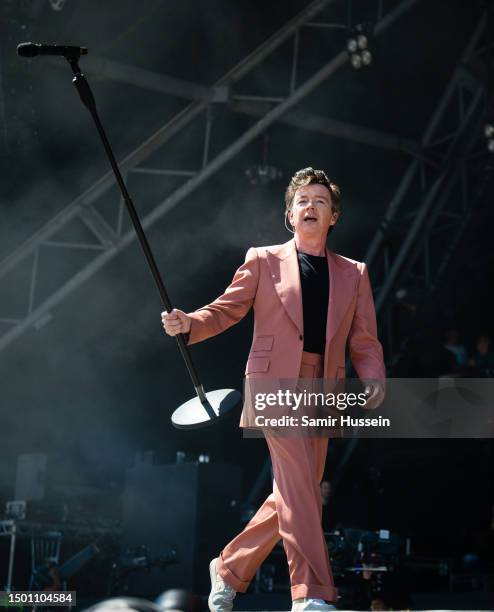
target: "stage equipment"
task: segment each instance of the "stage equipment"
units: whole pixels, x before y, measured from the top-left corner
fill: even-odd
[[[252,185],[266,185],[274,181],[279,179],[282,175],[281,171],[277,168],[273,166],[267,165],[257,165],[249,167],[246,171],[246,175]]]
[[[169,566],[178,563],[177,552],[174,548],[170,548],[161,554],[153,557],[146,546],[141,545],[131,548],[127,548],[124,552],[113,559],[109,584],[106,592],[118,594],[123,591],[128,591],[128,585],[139,581],[139,572],[147,574],[154,568],[164,570]]]
[[[239,501],[242,491],[241,467],[224,463],[198,463],[188,463],[153,465],[140,464],[126,471],[126,479],[122,500],[122,548],[145,553],[146,559],[155,559],[174,551],[176,563],[168,564],[165,568],[153,566],[147,570],[128,572],[125,583],[127,594],[154,598],[168,588],[186,588],[202,594],[208,593],[210,588],[209,573],[204,571],[211,559],[219,554],[218,543],[228,541],[238,532],[240,521],[240,508]],[[134,570],[140,569],[137,563]]]
[[[15,561],[19,555],[18,546],[21,540],[29,542],[30,546],[31,570],[31,577],[34,581],[36,569],[41,580],[44,571],[58,566],[61,542],[72,541],[88,541],[92,542],[62,566],[66,576],[72,575],[94,556],[95,550],[109,549],[113,545],[120,533],[120,527],[116,525],[109,525],[107,521],[94,517],[90,523],[86,520],[79,521],[73,520],[65,522],[57,521],[40,521],[11,519],[0,519],[0,539],[10,539],[6,573],[1,575],[2,584],[5,591],[19,590],[21,586],[27,590],[28,584],[23,582],[29,580],[29,574],[24,578],[17,574],[22,573],[22,568]],[[54,579],[54,575],[49,570],[47,576]],[[48,568],[43,568],[48,562]]]
[[[39,45],[32,43],[23,43],[17,46],[17,54],[31,57],[37,53],[46,54],[50,48],[52,53],[56,50],[58,55],[63,55],[70,65],[74,75],[72,81],[76,88],[83,104],[91,114],[105,150],[118,185],[157,288],[164,309],[169,312],[173,310],[173,306],[166,290],[147,239],[135,208],[128,191],[97,111],[95,99],[88,83],[78,64],[80,55],[87,53],[87,49],[83,47],[59,45]],[[183,429],[204,427],[216,423],[219,419],[224,417],[240,404],[242,397],[238,390],[228,389],[222,389],[211,391],[206,393],[196,371],[187,348],[184,334],[177,334],[176,339],[179,350],[185,363],[197,396],[189,400],[177,408],[172,415],[171,419],[174,426]]]
[[[255,186],[263,186],[268,184],[281,178],[283,174],[280,169],[268,163],[269,138],[266,132],[263,138],[263,160],[261,164],[250,166],[245,172],[251,184]]]
[[[369,23],[370,24],[359,24],[350,30],[346,46],[348,52],[350,56],[350,60],[351,64],[354,69],[359,69],[364,66],[369,66],[372,62],[373,57],[369,47],[369,42],[373,32],[373,25]]]
[[[494,124],[489,123],[485,125],[484,129],[484,133],[486,140],[486,144],[487,148],[490,153],[494,153]]]
[[[56,12],[58,12],[62,11],[67,2],[67,0],[49,0],[49,4],[52,10]]]
[[[410,546],[407,539],[384,529],[373,531],[350,528],[340,528],[332,532],[325,534],[328,550],[336,573],[343,574],[347,572],[357,572],[365,570],[379,572],[385,572],[390,571],[402,556],[406,556],[409,552]]]
[[[58,501],[16,500],[6,501],[6,518],[14,519],[55,523],[65,523],[69,515],[69,507],[66,502]]]
[[[62,564],[58,566],[58,554],[57,556],[57,562],[46,558],[40,559],[41,562],[33,567],[29,590],[44,591],[52,591],[65,590],[65,583],[84,567],[88,563],[100,553],[100,548],[97,542],[94,542],[85,547]],[[36,544],[33,540],[32,544],[33,550]],[[33,551],[33,559],[35,559]]]

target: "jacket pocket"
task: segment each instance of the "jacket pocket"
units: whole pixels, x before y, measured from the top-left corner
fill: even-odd
[[[254,339],[252,347],[252,351],[269,351],[273,348],[274,336],[270,335],[265,335],[263,336],[258,336]]]
[[[269,369],[270,359],[267,357],[250,357],[247,362],[245,374],[248,374],[256,372],[265,372]]]

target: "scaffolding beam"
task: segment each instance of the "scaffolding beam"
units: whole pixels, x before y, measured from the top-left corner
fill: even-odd
[[[252,126],[164,200],[142,219],[143,229],[148,229],[231,160],[251,142],[271,125],[280,119],[349,60],[348,52],[344,49],[289,95],[286,99],[270,110]],[[43,301],[23,316],[0,337],[0,350],[4,349],[25,331],[45,316],[66,297],[134,241],[135,233],[132,229],[123,234],[116,230],[116,238],[104,231],[104,225],[99,224],[96,239],[106,248],[88,264],[77,272]],[[47,242],[70,221],[78,217],[83,218],[87,227],[96,226],[99,213],[93,205],[114,183],[113,174],[108,172],[42,229],[0,264],[0,279]],[[275,49],[296,32],[298,28],[329,4],[331,0],[316,0],[239,65],[218,81],[217,86],[236,82],[256,66]],[[177,133],[209,107],[205,102],[194,102],[121,162],[122,175],[127,178],[130,172]],[[403,0],[376,24],[375,35],[380,35],[415,4],[417,0]],[[96,253],[93,242],[87,247]]]
[[[376,295],[376,309],[382,320],[382,337],[390,363],[394,364],[395,331],[393,309],[398,299],[395,294],[397,288],[430,298],[452,255],[452,245],[457,246],[472,213],[472,208],[477,205],[484,192],[474,199],[469,195],[476,190],[470,188],[469,183],[487,185],[493,169],[491,163],[479,169],[477,145],[484,146],[482,130],[485,108],[491,104],[493,95],[487,88],[487,83],[480,80],[473,81],[463,68],[475,56],[487,33],[488,16],[486,11],[481,17],[425,131],[422,140],[422,149],[435,163],[426,169],[424,160],[413,159],[399,183],[376,234],[368,249],[365,260],[371,269]],[[448,228],[448,249],[441,249],[437,237],[445,228],[445,220]],[[482,72],[487,76],[491,66]]]

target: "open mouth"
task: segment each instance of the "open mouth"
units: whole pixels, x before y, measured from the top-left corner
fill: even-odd
[[[317,220],[317,218],[315,217],[309,216],[304,218],[304,222],[316,222]]]

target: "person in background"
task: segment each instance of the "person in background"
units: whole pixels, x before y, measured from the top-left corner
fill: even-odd
[[[477,336],[475,347],[475,351],[470,360],[469,361],[469,365],[477,370],[478,374],[483,377],[490,377],[494,376],[494,354],[490,348],[490,337],[486,334],[481,334]]]
[[[461,342],[461,335],[459,329],[455,328],[451,328],[446,331],[445,335],[444,348],[454,355],[456,368],[459,369],[466,365],[468,360],[468,354],[466,348]]]
[[[334,514],[334,508],[332,502],[332,490],[330,481],[326,480],[323,480],[320,485],[321,492],[322,510],[322,524],[324,532],[328,532],[332,531],[335,527]]]

